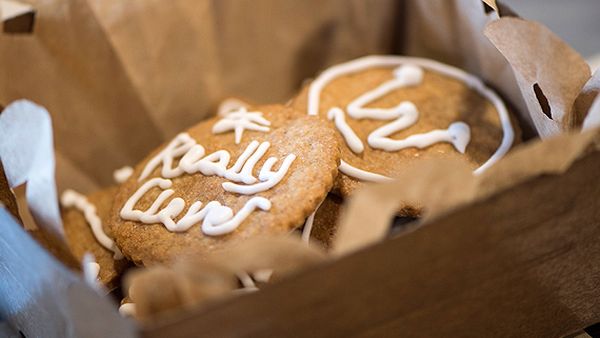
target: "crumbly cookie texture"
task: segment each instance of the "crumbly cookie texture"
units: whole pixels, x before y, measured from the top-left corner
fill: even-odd
[[[95,237],[91,228],[82,211],[74,207],[62,208],[62,216],[65,235],[69,249],[80,263],[83,260],[83,256],[88,252],[93,255],[100,268],[98,278],[103,285],[110,289],[118,286],[121,273],[127,268],[128,264],[127,260],[123,259],[114,260],[114,253],[101,245]],[[102,220],[102,227],[105,233],[107,232],[114,198],[117,191],[117,187],[110,187],[91,194],[85,197],[89,203],[95,206],[97,216]]]
[[[149,161],[164,149],[166,145],[161,146],[135,168],[133,175],[120,188],[114,202],[112,212],[111,233],[124,255],[140,266],[168,262],[182,255],[203,256],[210,252],[224,249],[228,245],[235,244],[251,237],[272,234],[287,234],[304,221],[331,190],[338,170],[340,152],[335,131],[330,128],[319,117],[313,117],[279,105],[247,108],[249,112],[262,112],[262,117],[270,122],[268,131],[254,131],[248,128],[244,130],[237,144],[234,130],[213,134],[213,126],[224,118],[219,116],[206,120],[187,130],[187,134],[205,149],[207,155],[223,149],[232,155],[227,167],[232,167],[251,141],[270,142],[270,147],[255,165],[252,175],[259,178],[259,172],[268,158],[273,157],[279,158],[272,170],[277,170],[286,156],[293,153],[296,157],[280,182],[269,189],[255,194],[241,194],[225,191],[222,184],[230,180],[216,175],[208,176],[198,172],[191,174],[184,173],[171,179],[174,195],[162,204],[163,208],[172,198],[179,197],[185,201],[185,209],[174,219],[175,223],[185,214],[192,203],[199,201],[205,206],[214,200],[231,209],[236,215],[248,201],[257,196],[267,198],[272,203],[269,211],[254,209],[236,229],[229,233],[212,237],[203,233],[201,220],[183,232],[170,232],[162,223],[150,224],[122,219],[120,212],[128,199],[149,179],[161,177],[161,165],[154,169],[147,178],[139,180],[141,174]],[[134,206],[138,210],[147,210],[162,191],[156,186],[143,195]],[[178,165],[181,156],[173,162],[173,167]]]
[[[342,134],[338,131],[336,135],[340,144],[342,160],[360,169],[390,177],[399,176],[412,162],[429,158],[456,157],[469,163],[472,168],[476,169],[489,159],[500,146],[503,136],[503,129],[496,109],[488,100],[462,82],[436,72],[424,69],[422,80],[419,84],[396,89],[366,105],[365,108],[389,108],[394,107],[405,101],[413,102],[419,113],[418,120],[413,125],[389,135],[391,139],[400,140],[416,134],[425,133],[437,129],[446,129],[451,124],[458,121],[466,123],[470,128],[470,140],[463,155],[449,143],[436,143],[422,149],[411,147],[395,151],[387,151],[371,148],[366,140],[373,131],[391,122],[391,120],[379,120],[370,118],[353,119],[346,113],[345,120],[363,143],[365,148],[361,154],[351,150]],[[392,67],[385,68],[379,67],[336,78],[323,88],[320,94],[318,116],[326,117],[331,107],[339,107],[345,110],[350,103],[367,92],[394,78]],[[335,183],[334,192],[346,197],[364,184],[357,179],[341,173]],[[295,98],[291,104],[293,108],[306,113],[308,109],[307,105],[309,84]],[[420,208],[407,206],[405,214],[409,216],[417,216]],[[516,137],[513,144],[517,143],[519,132],[513,122]],[[335,129],[334,121],[328,121],[328,125]]]
[[[331,247],[337,228],[337,224],[342,211],[343,199],[335,194],[328,194],[328,195],[316,212],[310,238],[319,242],[327,249]]]

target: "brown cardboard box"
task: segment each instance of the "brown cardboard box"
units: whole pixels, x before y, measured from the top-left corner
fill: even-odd
[[[407,54],[438,59],[477,74],[498,90],[517,109],[528,143],[477,178],[455,163],[425,163],[414,177],[422,183],[404,187],[394,183],[372,187],[353,197],[341,225],[332,260],[254,293],[162,319],[139,328],[117,315],[115,309],[49,256],[0,208],[0,272],[0,313],[27,336],[136,336],[152,337],[233,336],[387,336],[561,336],[599,321],[600,270],[597,266],[600,182],[596,178],[600,157],[594,123],[600,111],[597,96],[599,84],[581,57],[541,25],[515,18],[501,18],[478,0],[334,0],[322,1],[244,0],[186,1],[30,1],[36,13],[32,34],[0,34],[0,105],[25,97],[45,106],[52,114],[55,139],[58,191],[69,186],[86,192],[109,183],[113,168],[137,162],[143,154],[187,126],[209,115],[219,100],[233,94],[259,102],[286,101],[303,81],[334,63],[367,54]],[[382,241],[398,198],[427,197],[433,202],[423,220],[391,239]],[[44,217],[31,210],[43,226]],[[387,203],[372,203],[374,196]],[[583,123],[590,131],[578,132]]]

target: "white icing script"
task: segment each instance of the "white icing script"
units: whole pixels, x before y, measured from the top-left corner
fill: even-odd
[[[244,130],[248,129],[253,131],[268,132],[270,129],[270,121],[269,121],[263,117],[261,112],[248,112],[247,107],[240,107],[240,108],[227,114],[220,120],[213,125],[212,132],[216,134],[227,132],[233,130],[235,135],[235,144],[240,144]]]
[[[121,218],[149,224],[162,223],[169,231],[178,232],[186,231],[195,224],[202,222],[201,231],[208,236],[217,236],[232,232],[256,209],[267,211],[271,209],[271,201],[263,197],[253,197],[234,215],[233,210],[215,201],[211,201],[203,207],[203,203],[199,201],[192,203],[186,213],[175,223],[175,219],[185,210],[185,201],[179,197],[172,198],[163,209],[159,208],[176,193],[171,187],[173,182],[167,178],[173,178],[185,173],[189,174],[200,173],[205,176],[219,176],[233,182],[225,182],[221,184],[225,191],[247,195],[251,195],[268,190],[279,183],[283,178],[296,158],[294,154],[286,155],[277,171],[272,171],[273,167],[279,160],[275,157],[269,157],[264,163],[257,178],[252,175],[256,165],[265,155],[270,146],[269,142],[252,141],[241,154],[232,166],[228,167],[231,157],[228,151],[220,150],[205,156],[205,149],[186,133],[180,133],[164,149],[148,161],[140,176],[139,180],[145,179],[160,165],[162,178],[158,177],[150,179],[140,186],[136,192],[128,199],[120,212]],[[151,205],[144,211],[135,209],[136,204],[152,188],[158,188],[162,190]],[[172,167],[177,157],[181,157],[177,166]]]
[[[182,218],[175,223],[174,219],[182,213],[185,207],[185,201],[179,197],[174,198],[163,208],[159,210],[160,206],[176,192],[170,188],[173,182],[169,179],[153,178],[143,184],[124,205],[120,212],[120,217],[126,220],[139,221],[150,224],[161,223],[170,231],[175,232],[187,231],[193,225],[202,221],[202,233],[211,236],[219,236],[234,231],[243,221],[250,214],[257,208],[267,211],[271,208],[271,202],[263,197],[254,197],[247,201],[243,208],[234,215],[232,209],[222,205],[216,201],[212,201],[202,208],[203,203],[199,201],[194,202]],[[154,187],[158,187],[163,190],[148,209],[144,211],[134,208],[141,197]]]
[[[364,146],[362,142],[351,127],[346,123],[344,111],[338,107],[334,107],[329,110],[327,115],[328,119],[333,120],[336,127],[340,132],[344,138],[348,146],[353,152],[358,153],[362,153],[364,149]]]
[[[103,229],[101,220],[97,214],[96,207],[88,201],[86,197],[72,190],[66,189],[61,196],[61,206],[68,208],[73,207],[82,212],[96,239],[103,247],[113,252],[113,259],[121,259],[124,257],[112,239],[106,235]]]
[[[366,141],[371,148],[392,152],[411,147],[424,148],[436,143],[443,142],[451,143],[458,152],[464,153],[470,140],[470,128],[465,122],[453,122],[447,129],[435,130],[425,133],[412,135],[402,140],[390,139],[390,135],[414,125],[418,121],[419,113],[417,107],[410,102],[405,101],[392,108],[366,108],[365,106],[397,89],[421,84],[423,77],[423,68],[430,69],[463,82],[490,101],[496,107],[503,129],[503,138],[500,146],[496,151],[483,165],[476,169],[474,173],[480,173],[504,156],[512,144],[514,134],[505,105],[499,97],[476,77],[456,68],[427,59],[393,56],[369,56],[332,67],[322,73],[310,86],[308,97],[308,115],[317,115],[319,111],[320,92],[332,81],[338,77],[359,72],[376,67],[397,67],[393,72],[394,78],[363,94],[348,104],[346,108],[348,115],[354,119],[362,119],[393,120],[393,121],[371,132]],[[344,138],[349,148],[356,153],[361,153],[364,149],[362,142],[345,120],[344,111],[338,107],[332,107],[327,114],[329,119],[333,119],[336,126]],[[366,181],[386,181],[388,177],[357,168],[342,160],[339,169],[345,174]]]
[[[246,184],[244,185],[227,182],[222,183],[223,189],[230,192],[249,195],[258,193],[270,189],[281,181],[296,158],[295,154],[288,154],[277,171],[271,171],[278,159],[270,156],[264,163],[259,173],[258,179],[252,175],[258,161],[263,158],[270,146],[270,142],[251,141],[233,165],[228,168],[231,157],[228,151],[220,150],[205,156],[205,149],[186,133],[181,133],[170,142],[167,147],[150,160],[140,175],[140,181],[146,178],[162,163],[161,176],[165,178],[174,178],[185,173],[189,174],[200,173],[206,176],[217,176],[225,178],[231,181]],[[177,167],[173,168],[173,163],[176,158],[183,155]]]

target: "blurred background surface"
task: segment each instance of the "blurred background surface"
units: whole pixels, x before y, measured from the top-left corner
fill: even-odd
[[[592,61],[600,66],[600,0],[501,0],[521,16],[528,19],[540,22],[547,26],[586,58]]]

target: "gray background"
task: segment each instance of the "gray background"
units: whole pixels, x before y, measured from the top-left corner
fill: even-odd
[[[522,17],[543,23],[585,57],[590,58],[600,54],[600,0],[501,0]]]

